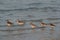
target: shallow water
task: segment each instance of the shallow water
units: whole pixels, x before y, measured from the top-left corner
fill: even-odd
[[[60,24],[59,26],[60,22],[60,0],[0,0],[0,40],[60,40]],[[46,26],[46,28],[39,28],[41,29],[38,28],[32,29],[30,24],[28,24],[32,21],[34,21],[32,22],[38,26],[36,27],[41,27],[39,23],[42,21],[46,23],[55,23],[56,25],[57,26],[53,29],[50,29],[50,26]],[[7,19],[11,19],[14,24],[12,27],[7,27],[6,25],[6,21]],[[17,25],[16,20],[17,19],[24,20],[25,21],[25,25],[23,26],[21,26]]]

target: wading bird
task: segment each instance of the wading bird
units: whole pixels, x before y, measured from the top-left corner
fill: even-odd
[[[47,24],[43,22],[40,23],[41,27],[43,27],[47,26]]]
[[[36,25],[31,22],[30,23],[30,24],[32,28],[36,28]]]
[[[7,19],[6,22],[7,20],[7,26],[9,26],[9,27],[13,25],[13,23],[11,22],[12,21]]]
[[[18,25],[24,25],[26,23],[24,21],[17,19],[17,21],[16,21]]]

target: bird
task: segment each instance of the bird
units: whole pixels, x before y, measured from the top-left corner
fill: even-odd
[[[17,19],[17,21],[16,21],[18,25],[24,25],[26,23],[24,21]]]
[[[55,24],[51,23],[49,24],[51,28],[54,28],[55,26]]]
[[[32,28],[36,28],[36,25],[31,22],[30,23],[30,24]]]
[[[43,22],[40,22],[40,25],[43,27],[47,26],[47,24]]]
[[[6,22],[7,20],[7,26],[9,27],[13,25],[13,23],[11,22],[12,21],[7,19]]]

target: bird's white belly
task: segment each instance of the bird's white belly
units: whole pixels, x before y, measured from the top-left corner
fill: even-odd
[[[31,25],[32,28],[35,28],[36,26]]]
[[[11,26],[11,24],[7,24],[7,26]]]
[[[25,23],[18,23],[19,25],[23,25]]]
[[[40,26],[48,26],[46,25],[40,24],[42,25]]]

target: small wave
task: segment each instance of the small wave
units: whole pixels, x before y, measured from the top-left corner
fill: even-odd
[[[52,0],[51,2],[56,2],[56,0]]]
[[[44,9],[42,10],[51,9],[60,9],[59,7],[41,7],[43,8],[35,7],[28,7],[30,8],[26,8],[16,9],[9,9],[3,10],[5,9],[0,9],[0,11],[23,11],[34,10],[40,10]]]
[[[60,12],[60,10],[55,9],[53,10],[51,11],[53,12]]]
[[[14,36],[19,35],[23,35],[28,34],[30,33],[20,33],[16,34],[12,34],[8,35],[9,34],[5,35],[0,35],[3,37]]]
[[[60,9],[60,7],[48,7],[50,6],[41,8],[42,9]]]
[[[35,28],[21,28],[17,29],[13,30],[15,29],[7,30],[9,29],[3,30],[0,29],[0,31],[14,31],[25,30],[31,30],[35,29],[46,28],[44,27],[37,27]]]
[[[47,11],[57,12],[60,12],[60,7],[42,7],[44,8],[39,8],[43,11],[44,9],[44,11],[48,10]]]
[[[47,18],[47,20],[59,20],[60,18]]]
[[[5,9],[0,9],[0,11],[21,11],[32,10],[38,10],[40,8],[34,7],[28,7],[30,8],[18,9],[11,9],[3,10]]]
[[[29,5],[39,5],[43,3],[29,3],[31,4],[26,4]]]

